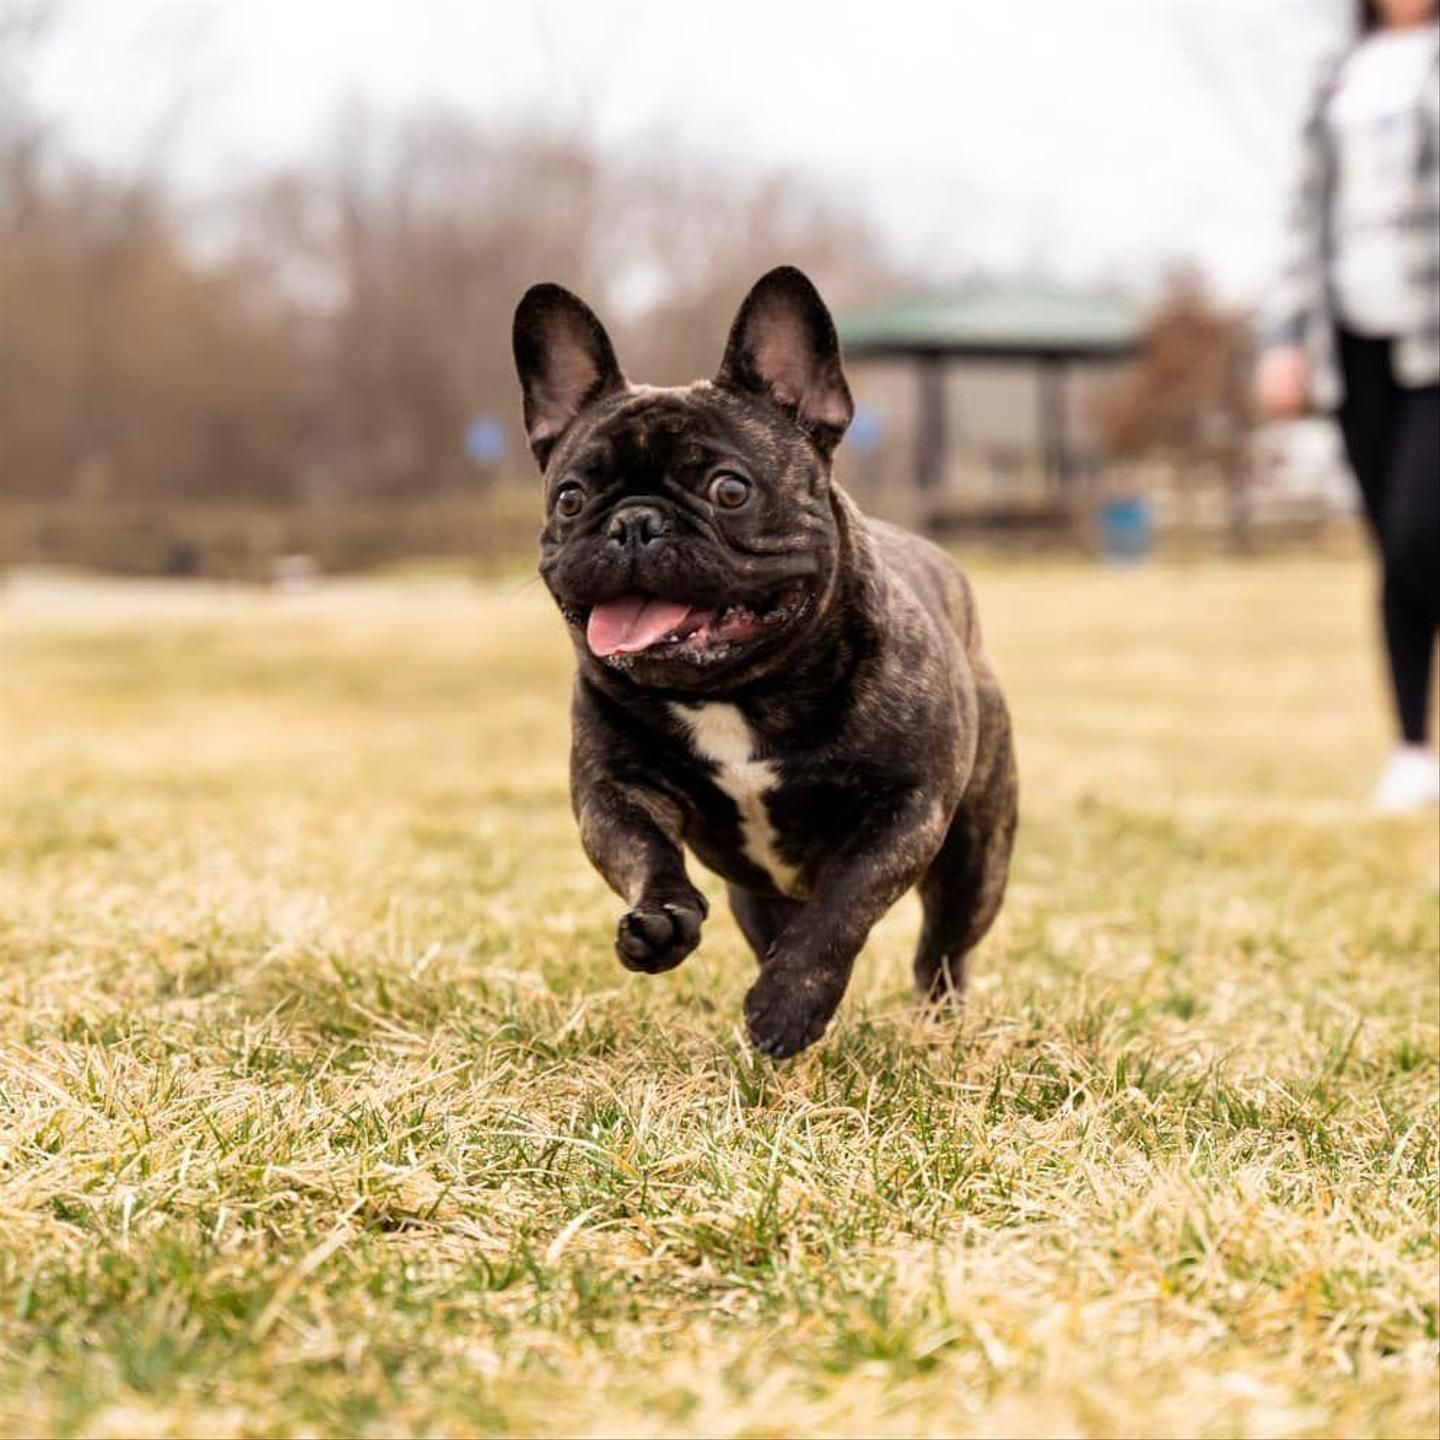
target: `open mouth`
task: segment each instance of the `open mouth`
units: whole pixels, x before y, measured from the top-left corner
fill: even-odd
[[[642,655],[700,659],[716,659],[787,624],[803,610],[807,596],[803,585],[789,585],[773,598],[756,605],[737,604],[709,608],[638,592],[624,593],[592,606],[588,612],[571,612],[570,617],[577,625],[583,618],[588,648],[597,657],[613,663],[625,664],[626,658]]]

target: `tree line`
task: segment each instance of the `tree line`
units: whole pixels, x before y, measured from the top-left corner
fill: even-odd
[[[755,275],[781,258],[814,269],[839,305],[871,299],[895,283],[864,223],[796,176],[730,174],[721,164],[657,147],[637,156],[604,154],[578,127],[494,126],[443,108],[390,114],[358,100],[344,105],[311,158],[252,175],[202,202],[179,192],[157,165],[120,172],[82,159],[27,100],[26,65],[55,18],[48,6],[19,6],[0,17],[0,494],[35,498],[132,501],[380,501],[476,491],[507,470],[529,466],[518,433],[508,331],[515,300],[536,279],[554,279],[581,292],[605,314],[632,374],[672,382],[710,373],[734,307]],[[481,416],[500,423],[504,455],[466,453],[466,430]]]

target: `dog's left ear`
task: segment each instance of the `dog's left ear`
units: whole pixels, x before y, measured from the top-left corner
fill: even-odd
[[[559,285],[548,283],[532,286],[523,296],[515,313],[512,336],[515,361],[523,392],[523,418],[532,452],[543,470],[557,441],[584,407],[626,385],[607,332],[592,310],[574,294]]]
[[[786,266],[771,270],[756,283],[738,311],[715,384],[721,387],[764,395],[793,417],[828,460],[853,417],[853,402],[842,371],[838,341],[831,315],[811,281],[797,268]]]

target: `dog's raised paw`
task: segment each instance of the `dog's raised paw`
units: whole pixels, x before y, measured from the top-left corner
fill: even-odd
[[[617,930],[616,951],[622,965],[633,971],[654,974],[674,969],[697,947],[705,911],[696,906],[681,902],[643,902],[622,917]]]

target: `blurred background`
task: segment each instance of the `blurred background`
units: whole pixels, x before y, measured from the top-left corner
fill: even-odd
[[[840,473],[869,508],[945,534],[1135,558],[1157,545],[1239,548],[1348,543],[1352,490],[1328,421],[1259,427],[1249,402],[1253,308],[1273,276],[1297,131],[1317,58],[1347,38],[1354,8],[1344,0],[1043,0],[949,4],[368,3],[340,5],[200,0],[4,0],[0,8],[0,564],[285,581],[427,557],[493,561],[529,554],[540,519],[532,466],[520,436],[508,330],[516,298],[534,280],[557,279],[584,294],[607,321],[631,376],[671,383],[713,373],[729,320],[753,278],[781,261],[805,267],[837,312],[859,407]]]

